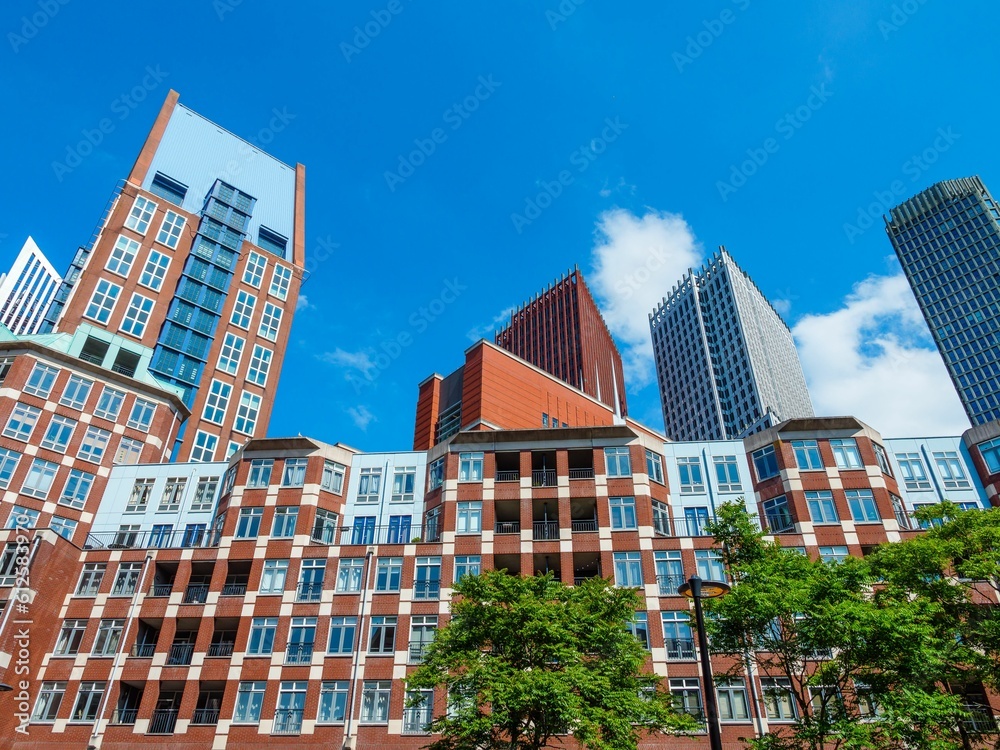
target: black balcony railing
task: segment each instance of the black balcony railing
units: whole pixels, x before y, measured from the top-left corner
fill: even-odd
[[[218,724],[220,710],[216,708],[196,708],[193,714],[191,723],[194,725],[214,725]]]
[[[169,666],[183,666],[190,665],[192,658],[194,647],[194,643],[176,643],[171,646],[166,663]]]
[[[234,642],[218,642],[210,644],[208,649],[207,656],[212,657],[231,657],[234,647]]]
[[[205,531],[201,533],[191,533],[186,530],[178,530],[171,532],[163,532],[159,530],[92,532],[88,534],[83,549],[140,549],[163,548],[189,548],[217,546],[219,535]]]
[[[247,582],[226,582],[223,587],[221,594],[223,596],[242,596],[246,594],[247,588]]]
[[[408,664],[418,664],[422,663],[427,649],[430,645],[430,641],[409,641],[408,656]]]
[[[134,644],[131,650],[131,656],[139,658],[151,658],[155,652],[155,642],[145,642],[143,643],[138,643]]]
[[[693,660],[695,657],[694,639],[690,638],[665,638],[666,659],[671,660]]]
[[[186,589],[184,599],[184,603],[205,603],[209,590],[209,584],[189,584]]]
[[[574,585],[580,585],[587,580],[592,579],[590,578],[600,577],[599,574],[594,574],[596,575],[574,577]]]
[[[686,580],[683,575],[671,574],[661,574],[656,576],[660,596],[671,596],[678,595],[678,589]]]
[[[300,709],[284,709],[280,708],[276,710],[271,734],[282,735],[299,734],[301,731],[304,710]]]
[[[147,733],[152,734],[173,734],[178,714],[178,709],[174,708],[157,708],[153,712]]]
[[[134,367],[130,367],[125,365],[114,363],[111,369],[115,372],[124,375],[128,377],[134,377],[136,371]]]
[[[559,526],[558,521],[553,521],[533,521],[533,540],[559,540]]]
[[[496,521],[494,530],[495,534],[516,534],[520,533],[520,521]]]
[[[425,527],[413,524],[398,524],[385,526],[359,525],[340,527],[339,532],[339,543],[343,545],[354,544],[361,545],[384,544],[407,544],[417,542],[425,542],[438,541],[440,537],[440,526],[436,524],[430,524]]]
[[[285,664],[306,664],[311,663],[314,643],[290,643],[287,647],[285,660]]]
[[[413,595],[414,599],[438,599],[440,596],[440,579],[431,579],[429,580],[415,580],[413,586]]]
[[[137,708],[116,708],[112,716],[111,723],[118,725],[134,725],[136,722],[138,710]]]
[[[573,480],[576,479],[590,479],[594,478],[594,470],[591,466],[587,468],[569,468],[569,479]]]
[[[571,526],[572,532],[594,532],[598,531],[598,522],[596,518],[591,519],[573,519],[571,522]]]
[[[155,597],[168,597],[172,591],[173,585],[172,583],[153,583],[150,590],[150,596]]]
[[[557,486],[557,477],[555,469],[537,469],[532,471],[532,487],[553,487]]]
[[[516,482],[520,480],[520,470],[498,470],[496,473],[496,482]]]
[[[320,601],[322,594],[323,586],[323,582],[301,582],[297,584],[296,595],[296,599],[301,602],[308,601]]]

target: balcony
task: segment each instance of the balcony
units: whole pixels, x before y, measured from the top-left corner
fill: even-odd
[[[207,657],[231,657],[233,652],[234,646],[234,642],[219,642],[210,644],[207,653]]]
[[[413,586],[413,595],[414,599],[438,599],[440,596],[440,579],[431,579],[429,580],[415,580]]]
[[[220,709],[198,708],[194,711],[191,723],[193,725],[218,725]]]
[[[502,471],[498,470],[496,474],[495,482],[519,482],[520,478],[520,470],[510,470]]]
[[[296,595],[296,601],[301,602],[320,601],[323,588],[323,582],[301,582],[297,584]]]
[[[498,535],[509,534],[520,534],[520,521],[497,521],[495,524],[494,533]]]
[[[403,523],[386,526],[356,525],[355,526],[340,527],[339,540],[340,545],[405,544],[413,543],[420,540],[429,542],[440,540],[440,529],[438,524],[428,524],[425,528],[418,524]]]
[[[429,734],[429,726],[433,718],[431,712],[422,705],[414,707],[406,708],[404,710],[402,733],[410,735],[417,734]]]
[[[534,469],[532,472],[532,488],[545,487],[557,487],[557,478],[555,469]]]
[[[288,644],[284,664],[310,664],[312,659],[314,643],[292,643]]]
[[[409,641],[408,656],[408,664],[422,664],[427,649],[430,644],[428,641]]]
[[[169,666],[186,666],[191,664],[194,646],[194,643],[176,643],[171,646],[166,663]]]
[[[154,597],[168,597],[172,591],[173,585],[172,583],[156,583],[154,582],[151,587],[149,596]]]
[[[138,643],[134,644],[130,652],[131,656],[139,658],[151,658],[155,652],[155,642],[150,642],[148,643]]]
[[[206,547],[217,546],[219,535],[206,532],[198,534],[189,533],[183,529],[167,533],[158,530],[134,531],[123,531],[93,532],[88,534],[83,549],[149,549]]]
[[[206,601],[209,590],[209,584],[189,584],[185,592],[183,603],[198,603],[202,604]]]
[[[686,580],[683,575],[662,574],[656,576],[660,596],[673,596],[678,595],[678,589]]]
[[[594,470],[591,466],[590,468],[569,468],[569,480],[594,479]]]
[[[596,575],[589,576],[578,576],[574,577],[574,585],[577,586],[582,585],[586,581],[594,578],[601,577]]]
[[[559,526],[558,521],[533,521],[533,540],[559,540]]]
[[[111,723],[117,725],[134,725],[136,722],[138,710],[137,708],[116,708],[112,715]]]
[[[156,708],[152,715],[147,734],[173,734],[178,714],[178,709],[174,708]]]
[[[691,638],[665,638],[666,659],[675,661],[688,660],[695,660],[695,655],[694,640]]]
[[[120,364],[116,362],[112,366],[112,371],[124,375],[128,377],[134,377],[137,368],[124,365]]]
[[[573,533],[584,532],[594,532],[598,531],[598,522],[596,518],[591,519],[575,519],[571,521],[571,529]]]
[[[221,594],[223,596],[245,596],[247,589],[247,583],[230,583],[228,582],[224,584]]]
[[[293,735],[301,733],[304,709],[279,709],[276,710],[272,730],[272,735]]]

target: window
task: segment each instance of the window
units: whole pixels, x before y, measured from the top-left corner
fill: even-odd
[[[631,476],[631,472],[629,450],[627,447],[611,447],[605,449],[605,453],[607,473],[608,477],[624,477]]]
[[[267,265],[267,261],[262,254],[251,251],[249,254],[242,278],[243,282],[255,288],[259,288]]]
[[[794,697],[788,679],[784,678],[762,678],[761,682],[767,719],[775,721],[794,721],[797,717],[797,711]]]
[[[111,594],[113,596],[130,596],[134,593],[139,581],[143,563],[139,562],[129,563],[120,563]]]
[[[124,626],[124,619],[113,619],[111,620],[101,620],[98,628],[97,635],[94,642],[91,654],[97,656],[112,656],[117,650]]]
[[[41,409],[18,402],[14,407],[2,435],[22,441],[27,441],[35,426],[41,413]]]
[[[256,300],[252,295],[243,290],[239,290],[237,296],[231,316],[231,323],[236,326],[248,331]]]
[[[46,429],[41,443],[41,447],[61,453],[65,453],[73,432],[77,424],[76,420],[71,419],[60,415],[54,415]]]
[[[224,382],[213,379],[211,382],[203,413],[203,419],[210,422],[221,425],[224,419],[232,389],[232,385]]]
[[[661,616],[667,660],[690,660],[695,658],[695,651],[694,640],[690,625],[690,616],[687,612],[677,611],[662,611]]]
[[[261,318],[258,331],[258,335],[270,341],[276,341],[280,325],[282,314],[282,309],[268,301],[264,306],[264,311]]]
[[[322,592],[325,575],[326,559],[311,558],[302,560],[297,596],[297,601],[319,601],[322,597]]]
[[[182,205],[187,191],[187,187],[181,183],[159,172],[155,172],[149,191],[150,192],[179,206]]]
[[[83,409],[88,398],[94,382],[77,375],[71,375],[66,385],[59,403],[74,409]]]
[[[779,474],[778,464],[773,444],[755,451],[751,455],[758,481],[761,481]]]
[[[233,717],[233,723],[259,723],[262,705],[267,685],[266,681],[247,681],[239,683]]]
[[[191,511],[200,511],[211,510],[214,500],[219,481],[219,477],[199,477],[198,483],[196,487],[195,495],[190,507]]]
[[[139,279],[139,284],[155,291],[160,291],[167,269],[169,267],[170,259],[166,254],[154,250],[150,252]]]
[[[346,467],[338,463],[327,460],[324,464],[323,472],[321,482],[321,487],[336,494],[341,494],[346,470]]]
[[[15,360],[15,357],[9,356],[0,357],[0,385],[4,382]]]
[[[891,466],[886,452],[884,447],[877,443],[873,443],[873,445],[879,467],[883,473],[892,476]]]
[[[441,557],[417,557],[415,563],[414,591],[413,595],[414,599],[438,599],[440,594],[441,570]]]
[[[156,241],[172,249],[177,247],[178,241],[186,220],[183,216],[171,210],[167,210],[164,218],[157,235]]]
[[[653,525],[655,533],[660,535],[667,536],[671,535],[670,518],[670,513],[667,505],[657,501],[652,501]]]
[[[220,353],[217,365],[217,369],[229,374],[235,375],[238,369],[245,343],[244,339],[232,333],[226,333]]]
[[[445,459],[442,457],[432,462],[428,468],[428,487],[430,491],[441,486],[444,480],[444,467]]]
[[[125,437],[122,437],[117,451],[114,458],[113,463],[119,465],[132,465],[139,464],[144,443],[141,441]]]
[[[735,455],[729,455],[725,456],[715,456],[713,459],[716,475],[718,491],[721,493],[737,493],[742,491],[742,486],[740,478],[739,470]]]
[[[38,458],[34,458],[20,493],[45,500],[51,487],[60,465]]]
[[[674,709],[679,712],[689,714],[699,721],[703,720],[700,683],[698,678],[675,678],[669,680],[668,684],[673,703]]]
[[[680,490],[682,494],[705,493],[705,487],[703,479],[701,463],[699,457],[679,457],[677,460],[678,470],[680,477]]]
[[[158,507],[158,512],[176,512],[180,507],[186,488],[187,479],[183,477],[173,477],[167,479],[164,488]]]
[[[637,525],[635,507],[635,497],[610,497],[609,501],[612,529],[624,530],[625,529],[636,529]]]
[[[142,196],[137,196],[125,222],[125,226],[142,235],[146,233],[150,222],[153,216],[157,204]]]
[[[272,351],[260,345],[255,345],[253,351],[247,375],[247,381],[263,387],[266,383],[270,364],[272,357]]]
[[[151,531],[149,541],[150,546],[157,548],[169,547],[172,541],[173,529],[173,524],[154,524]]]
[[[830,444],[833,451],[837,467],[841,469],[857,469],[863,466],[857,446],[856,440],[852,438],[845,439],[831,439]]]
[[[660,596],[670,596],[677,595],[678,589],[686,580],[680,551],[666,551],[664,552],[654,552],[654,561]]]
[[[262,594],[280,594],[285,590],[289,560],[267,559],[264,563],[259,591]]]
[[[414,496],[415,474],[415,467],[405,467],[396,469],[393,478],[393,486],[391,498],[391,502],[413,502]]]
[[[852,517],[856,522],[880,522],[881,518],[871,490],[865,489],[860,490],[846,490],[847,501],[851,511]]]
[[[125,508],[125,513],[142,513],[146,511],[148,506],[155,480],[151,478],[140,478],[135,481],[128,501]]]
[[[287,245],[287,238],[264,226],[261,226],[258,231],[258,246],[265,250],[281,257],[285,256]]]
[[[66,688],[67,682],[43,682],[32,715],[32,722],[51,723],[56,720]]]
[[[465,575],[479,575],[481,571],[481,555],[471,555],[469,556],[456,556],[454,559],[454,581],[457,583]]]
[[[81,682],[76,701],[69,722],[81,722],[92,723],[96,720],[100,704],[102,700],[105,688],[105,682]]]
[[[307,458],[286,458],[284,464],[284,468],[282,480],[282,486],[291,487],[304,486],[307,463]]]
[[[15,542],[8,542],[0,559],[0,586],[8,587],[15,585],[19,566],[18,559],[21,554],[22,548]]]
[[[141,526],[137,524],[121,524],[114,538],[113,548],[130,548],[135,546],[138,539]]]
[[[100,279],[84,313],[84,317],[94,320],[102,324],[107,324],[116,301],[121,291],[121,287],[116,285],[105,279]]]
[[[276,264],[272,276],[269,289],[269,294],[283,300],[287,298],[292,272],[290,268]]]
[[[11,509],[5,528],[10,529],[19,529],[36,528],[40,515],[40,511],[20,506],[14,505]]]
[[[323,681],[321,685],[319,707],[317,718],[317,724],[340,723],[345,722],[349,681]]]
[[[317,617],[293,617],[291,621],[285,660],[285,664],[311,664],[315,640]]]
[[[646,611],[641,612],[637,611],[626,625],[629,632],[639,640],[645,650],[649,650],[650,647],[648,625],[648,616]]]
[[[364,558],[341,558],[339,564],[336,591],[343,593],[351,593],[360,591],[365,562]]]
[[[261,396],[243,391],[237,412],[234,426],[234,430],[247,435],[252,436],[256,425],[262,400]]]
[[[982,443],[977,446],[990,474],[1000,473],[1000,437],[986,442]]]
[[[481,523],[482,517],[482,501],[457,502],[457,514],[456,533],[463,534],[472,534],[481,533],[482,529]]]
[[[737,722],[742,721],[749,721],[749,706],[746,685],[742,680],[730,679],[717,684],[717,691],[720,720],[725,721]]]
[[[944,487],[948,489],[957,489],[968,488],[972,485],[967,479],[957,452],[953,451],[944,451],[932,453],[939,473],[942,478]]]
[[[259,617],[252,619],[250,634],[247,647],[247,653],[254,655],[267,655],[272,653],[278,621],[278,617]]]
[[[118,417],[125,398],[126,393],[110,387],[105,386],[98,401],[95,411],[95,415],[104,419],[111,421],[115,421]]]
[[[274,459],[252,459],[250,463],[250,469],[247,484],[251,488],[257,488],[268,487],[274,462]]]
[[[390,697],[391,693],[391,681],[384,681],[364,681],[362,693],[362,705],[360,723],[388,723]]]
[[[126,310],[120,327],[120,331],[138,338],[142,336],[154,305],[154,301],[137,293],[133,293],[132,297]]]
[[[707,581],[714,581],[727,582],[727,578],[725,568],[722,559],[721,553],[715,550],[696,550],[695,555],[698,576]]]
[[[216,450],[218,443],[218,436],[199,430],[196,434],[194,443],[192,447],[191,458],[191,462],[210,462],[214,460]]]
[[[335,544],[338,519],[337,514],[321,509],[317,509],[311,535],[311,540],[326,544]]]
[[[646,455],[647,473],[652,480],[662,484],[664,483],[663,475],[662,458],[660,455],[648,450],[644,451]]]
[[[83,619],[72,619],[64,621],[55,647],[54,653],[61,656],[68,655],[76,655],[82,643],[87,625],[87,620]]]
[[[382,592],[398,592],[400,589],[400,585],[402,569],[402,558],[398,557],[392,557],[390,558],[379,558],[377,562],[376,573],[376,583],[375,590]]]
[[[468,452],[466,453],[460,453],[459,478],[459,482],[477,482],[482,481],[483,475],[483,453],[479,452]]]
[[[912,490],[931,490],[931,485],[928,479],[919,453],[901,453],[896,455],[904,481],[905,489]]]
[[[85,505],[89,491],[93,483],[94,475],[82,471],[77,469],[71,469],[65,486],[59,500],[59,504],[68,506],[77,509],[82,509]]]
[[[238,519],[235,538],[255,538],[258,536],[263,512],[263,508],[244,508],[240,510]]]
[[[202,523],[188,523],[185,528],[181,543],[182,547],[189,547],[200,546],[205,543],[206,533],[206,524]]]
[[[354,519],[351,540],[351,544],[370,544],[374,542],[376,521],[376,516],[356,516]]]
[[[105,267],[108,271],[124,277],[128,276],[140,246],[139,242],[120,234],[111,252]]]
[[[848,548],[845,546],[821,546],[818,548],[820,560],[829,563],[839,563],[848,557]]]
[[[328,653],[333,654],[351,654],[353,650],[357,627],[357,618],[353,616],[337,616],[331,618],[330,634],[329,638]]]
[[[798,470],[819,470],[824,468],[820,455],[817,440],[795,440],[791,442]]]
[[[21,454],[16,451],[9,449],[0,448],[0,489],[7,489],[19,461]]]
[[[838,523],[839,519],[831,491],[806,491],[805,495],[811,518],[814,523],[824,524],[827,523]]]
[[[441,532],[440,524],[441,518],[441,505],[428,510],[425,514],[424,535],[424,540],[430,542],[435,541],[439,541]]]
[[[641,587],[643,583],[641,556],[641,552],[619,552],[613,554],[615,577],[615,585],[622,587]]]
[[[297,521],[298,508],[293,506],[276,507],[271,534],[271,538],[290,538],[294,537],[296,523]]]
[[[47,399],[51,391],[59,371],[57,368],[51,367],[40,363],[36,363],[27,380],[22,392],[37,396],[43,399]]]
[[[64,538],[71,541],[78,524],[76,520],[69,519],[59,516],[52,516],[49,525],[51,529]]]
[[[78,596],[96,596],[100,589],[106,569],[106,563],[85,563],[75,593]]]
[[[371,616],[371,630],[368,650],[368,654],[390,654],[394,653],[397,620],[397,616]]]
[[[381,469],[377,468],[363,468],[360,473],[357,499],[357,503],[362,504],[367,504],[378,503],[380,491]]]
[[[795,523],[790,511],[787,498],[783,495],[763,502],[762,506],[768,528],[773,533],[780,533],[793,530]]]
[[[128,426],[145,432],[149,431],[152,419],[156,408],[156,404],[143,399],[137,398],[134,403],[127,424]]]

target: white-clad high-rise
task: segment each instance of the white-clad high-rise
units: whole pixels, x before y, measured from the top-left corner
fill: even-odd
[[[16,335],[27,335],[37,333],[56,290],[62,279],[29,235],[8,273],[0,275],[0,322]]]

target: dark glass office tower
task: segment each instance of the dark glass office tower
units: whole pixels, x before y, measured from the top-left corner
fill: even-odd
[[[1000,215],[997,204],[980,178],[976,176],[939,182],[891,210],[885,227],[971,422],[976,425],[1000,418]]]

